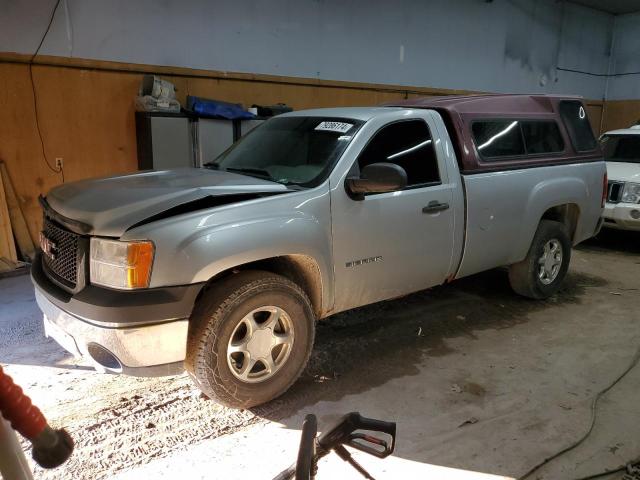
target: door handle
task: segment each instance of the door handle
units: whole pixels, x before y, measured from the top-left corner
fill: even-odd
[[[447,203],[441,203],[437,201],[431,201],[427,206],[423,207],[422,212],[425,213],[434,213],[445,210],[449,208],[449,204]]]

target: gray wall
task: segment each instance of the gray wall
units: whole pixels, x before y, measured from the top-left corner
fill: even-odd
[[[162,65],[364,82],[506,92],[540,92],[578,94],[595,99],[603,98],[608,78],[564,71],[555,68],[607,74],[614,16],[569,3],[546,0],[429,0],[368,1],[362,0],[238,0],[231,2],[199,0],[62,0],[50,33],[40,52],[44,54]],[[0,0],[0,51],[33,53],[45,28],[54,0]]]
[[[640,99],[640,14],[630,14],[616,17],[615,26],[613,57],[611,63],[611,69],[607,87],[607,99],[613,100]]]

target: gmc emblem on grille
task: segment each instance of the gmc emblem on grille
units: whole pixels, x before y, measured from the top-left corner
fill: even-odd
[[[51,260],[55,260],[55,254],[56,244],[51,240],[45,236],[44,232],[40,232],[39,238],[40,246],[44,254]]]

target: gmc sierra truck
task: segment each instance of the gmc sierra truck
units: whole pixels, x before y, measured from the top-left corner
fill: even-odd
[[[99,370],[136,375],[170,375],[186,369],[202,392],[226,405],[245,408],[271,400],[286,391],[303,371],[313,346],[315,322],[336,313],[375,302],[387,300],[501,266],[509,267],[509,279],[515,293],[538,300],[556,293],[568,269],[572,247],[599,231],[607,187],[605,163],[580,98],[538,95],[481,95],[415,99],[378,107],[320,109],[288,113],[268,120],[202,168],[145,172],[60,185],[41,198],[44,211],[40,256],[31,268],[37,302],[43,311],[46,333],[72,353],[89,358]]]

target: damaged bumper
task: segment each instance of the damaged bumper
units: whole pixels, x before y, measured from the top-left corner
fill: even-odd
[[[122,292],[90,286],[75,295],[69,295],[51,283],[42,271],[39,261],[35,261],[32,268],[32,278],[35,288],[36,300],[44,315],[44,324],[46,335],[54,339],[64,348],[75,356],[88,358],[98,370],[140,376],[158,376],[175,374],[182,371],[186,350],[189,317],[201,284],[135,292]]]

